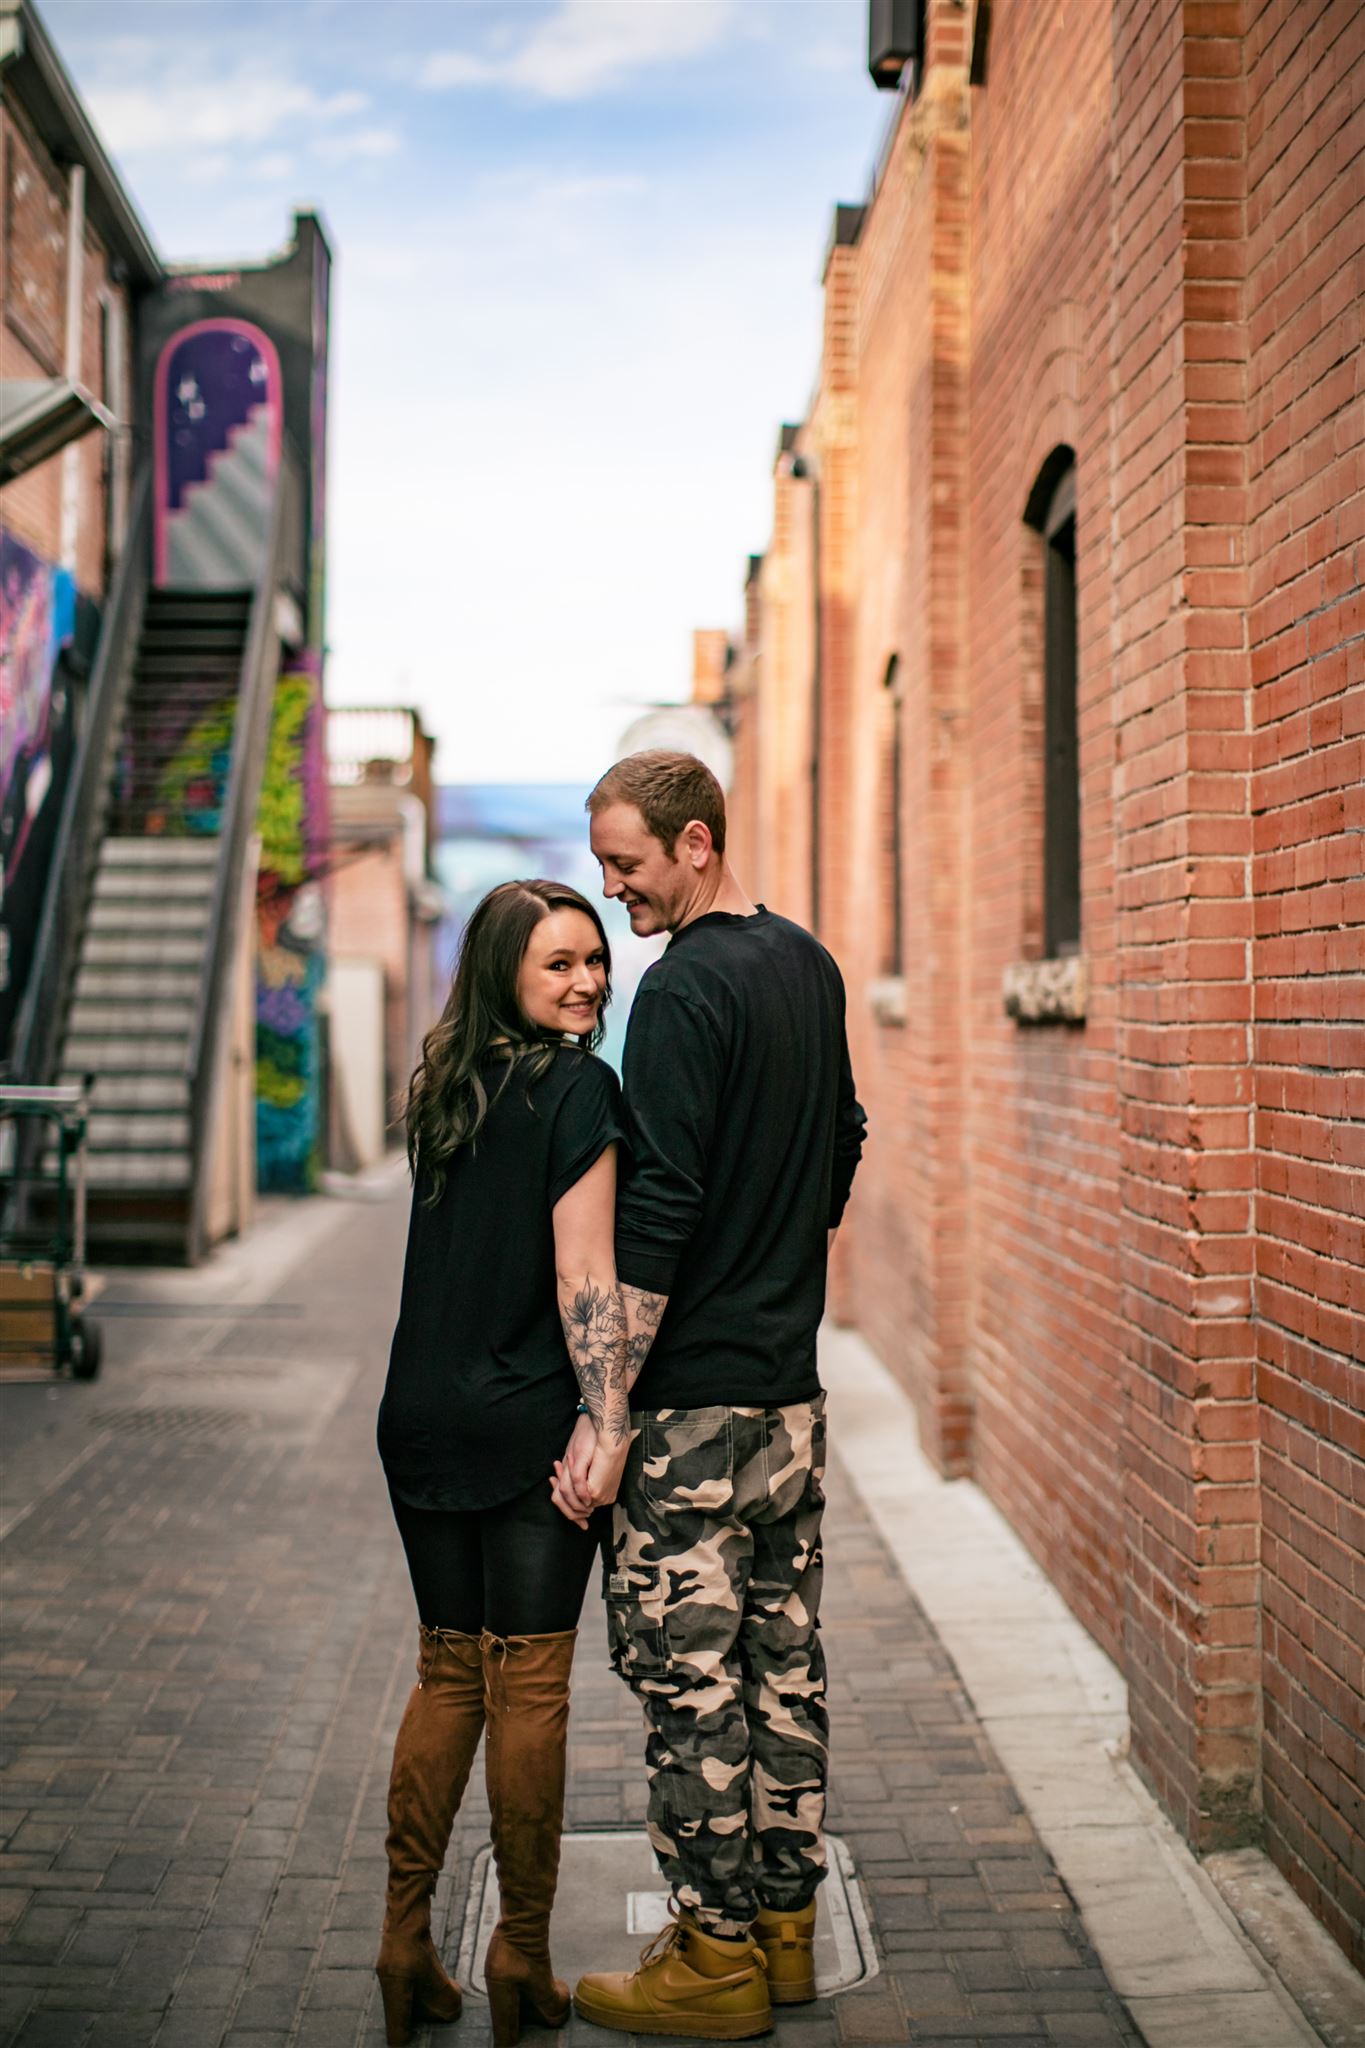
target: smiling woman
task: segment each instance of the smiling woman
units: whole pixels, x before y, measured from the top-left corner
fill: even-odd
[[[568,2016],[568,1992],[551,1974],[547,1938],[562,1824],[568,1683],[579,1614],[598,1535],[589,1512],[568,1508],[552,1479],[562,1464],[573,1477],[573,1498],[595,1508],[614,1499],[629,1440],[625,1321],[615,1273],[613,1234],[621,1094],[614,1073],[594,1056],[610,991],[610,951],[597,911],[568,884],[510,881],[489,892],[469,920],[445,1013],[425,1041],[406,1109],[413,1198],[400,1309],[378,1429],[379,1448],[413,1583],[420,1626],[419,1679],[399,1730],[390,1793],[388,1904],[378,1968],[391,2044],[409,2041],[415,2025],[458,2017],[461,1997],[442,1970],[429,1934],[430,1898],[485,1720],[489,1801],[504,1913],[484,1967],[499,2048],[516,2040],[523,2011],[556,2026]]]
[[[598,912],[568,884],[533,880],[508,882],[489,892],[469,919],[445,1011],[423,1043],[422,1056],[410,1082],[405,1115],[409,1161],[415,1179],[425,1179],[429,1204],[439,1201],[455,1151],[477,1139],[491,1105],[485,1075],[491,1059],[497,1071],[492,1101],[503,1093],[515,1075],[530,1089],[551,1067],[556,1036],[573,1033],[591,1053],[602,1041],[604,1012],[610,1000],[610,949]]]

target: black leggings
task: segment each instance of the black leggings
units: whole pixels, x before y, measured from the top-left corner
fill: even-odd
[[[500,1636],[553,1634],[577,1628],[589,1574],[610,1512],[593,1515],[586,1532],[567,1519],[554,1505],[544,1480],[522,1495],[489,1509],[470,1511],[431,1510],[413,1506],[390,1494],[411,1577],[421,1623],[475,1635],[485,1628]]]

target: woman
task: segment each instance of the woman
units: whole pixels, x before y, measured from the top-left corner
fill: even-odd
[[[486,1728],[486,1773],[502,1913],[484,1965],[497,2045],[509,2048],[527,2017],[558,2026],[569,2016],[569,1991],[551,1972],[547,1931],[558,1873],[570,1672],[581,1605],[596,1545],[587,1517],[572,1519],[552,1499],[551,1473],[564,1452],[594,1506],[614,1499],[629,1439],[624,1326],[612,1252],[620,1084],[594,1055],[610,990],[610,950],[597,912],[571,887],[533,880],[494,888],[468,924],[448,1004],[411,1079],[406,1118],[413,1198],[400,1308],[377,1438],[419,1611],[419,1675],[396,1740],[389,1797],[387,1910],[377,1968],[390,2044],[407,2043],[416,2025],[458,2018],[461,1994],[443,1970],[430,1935],[430,1902],[481,1733]]]

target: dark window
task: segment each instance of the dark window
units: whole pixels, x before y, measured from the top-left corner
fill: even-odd
[[[869,0],[868,23],[868,70],[875,84],[882,90],[896,90],[901,87],[906,67],[912,64],[911,89],[917,95],[922,81],[926,54],[926,0]]]
[[[1032,492],[1026,517],[1041,537],[1043,556],[1043,723],[1044,769],[1043,900],[1044,946],[1048,958],[1075,953],[1081,944],[1079,759],[1077,721],[1076,475],[1073,451],[1059,447],[1047,461]]]
[[[887,977],[900,977],[904,970],[903,943],[904,901],[902,805],[903,801],[902,765],[903,699],[897,656],[890,657],[884,679],[883,731],[879,823],[882,857],[879,896],[882,908],[881,972]]]

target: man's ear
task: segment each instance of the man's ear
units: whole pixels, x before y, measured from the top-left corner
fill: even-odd
[[[706,865],[713,848],[712,836],[709,827],[699,820],[691,820],[683,829],[681,839],[685,855],[690,865],[699,871]]]

